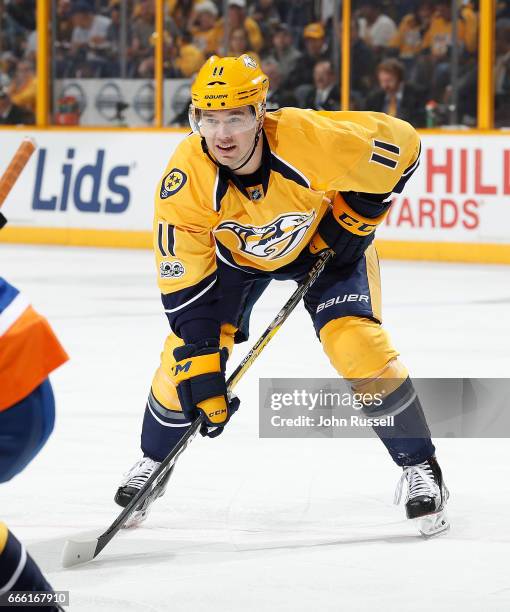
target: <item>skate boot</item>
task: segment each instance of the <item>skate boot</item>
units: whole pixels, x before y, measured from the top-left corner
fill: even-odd
[[[449,496],[449,492],[444,483],[440,467],[435,456],[417,465],[404,467],[402,476],[399,481],[395,493],[395,504],[400,504],[403,486],[407,482],[406,514],[408,519],[418,519],[420,524],[419,529],[423,536],[433,536],[448,530],[450,526],[444,508]]]
[[[129,471],[125,476],[116,493],[114,499],[116,503],[122,507],[126,507],[136,495],[159,466],[160,462],[155,461],[147,457],[142,457]],[[152,492],[138,507],[124,526],[126,528],[137,526],[146,519],[150,507],[155,500],[163,495],[166,489],[167,484],[174,467],[173,465],[156,483],[152,485]]]

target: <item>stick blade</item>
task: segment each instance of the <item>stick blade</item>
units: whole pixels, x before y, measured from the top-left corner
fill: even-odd
[[[63,567],[67,568],[82,564],[91,561],[96,555],[96,551],[98,543],[98,539],[84,540],[67,540],[63,549],[61,562]]]

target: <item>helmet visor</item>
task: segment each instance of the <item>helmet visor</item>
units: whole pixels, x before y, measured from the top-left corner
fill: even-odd
[[[251,107],[243,107],[238,109],[215,111],[196,110],[193,118],[196,129],[203,137],[208,138],[216,136],[235,136],[247,132],[256,128],[257,124],[256,116]]]

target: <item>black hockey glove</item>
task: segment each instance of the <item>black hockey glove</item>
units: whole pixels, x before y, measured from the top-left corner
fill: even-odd
[[[228,358],[228,350],[224,348],[220,350],[218,339],[208,339],[195,344],[188,344],[174,349],[174,356],[176,363],[172,368],[173,377],[177,387],[177,393],[185,416],[192,421],[202,413],[205,419],[200,431],[203,436],[216,437],[223,432],[224,427],[232,415],[238,408],[240,403],[238,398],[234,396],[229,400],[226,387],[225,372],[226,362]]]
[[[350,264],[360,258],[373,239],[375,230],[384,219],[391,203],[373,202],[365,200],[358,194],[351,196],[363,204],[370,206],[377,212],[383,210],[377,217],[371,218],[364,216],[351,208],[342,194],[337,193],[331,209],[325,214],[309,244],[309,248],[312,254],[318,254],[327,249],[332,249],[341,263]],[[351,194],[345,194],[346,198]]]

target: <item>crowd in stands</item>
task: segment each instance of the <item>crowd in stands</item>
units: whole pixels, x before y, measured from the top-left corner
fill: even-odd
[[[458,123],[476,125],[478,73],[478,0],[459,0],[456,25],[453,21],[451,0],[352,0],[351,47],[351,109],[381,111],[406,119],[418,127],[449,123],[452,106],[457,99],[456,118]],[[338,110],[340,97],[339,74],[342,29],[335,19],[340,13],[335,0],[165,0],[164,72],[165,78],[192,78],[207,57],[213,54],[237,56],[246,52],[254,57],[270,77],[268,110],[291,105],[315,109]],[[56,11],[52,66],[55,78],[154,78],[155,2],[151,0],[55,0]],[[4,0],[0,24],[2,33],[0,51],[0,123],[10,122],[9,112],[29,123],[34,111],[35,95],[34,59],[36,51],[35,0]],[[496,98],[496,119],[510,121],[510,0],[497,3],[495,76]],[[451,76],[454,67],[457,74],[456,87],[452,87]],[[20,111],[1,111],[6,103]],[[452,30],[456,30],[456,49],[452,44]]]

